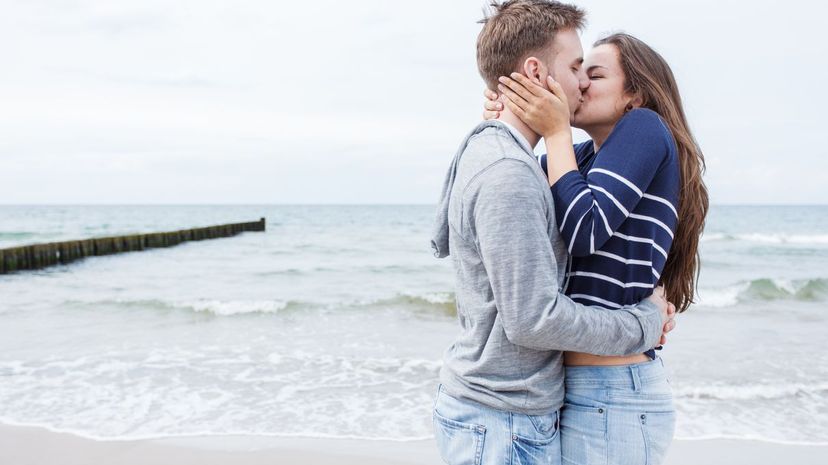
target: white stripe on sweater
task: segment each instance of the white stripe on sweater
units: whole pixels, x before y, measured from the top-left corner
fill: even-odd
[[[625,178],[613,172],[604,169],[598,168],[594,168],[588,172],[588,175],[594,173],[599,173],[607,175],[616,179],[622,182],[632,190],[637,193],[639,197],[643,197],[643,193],[636,185]]]
[[[595,253],[595,249],[594,230],[595,222],[593,221],[592,223],[590,237],[590,254],[594,254]]]
[[[599,186],[590,184],[589,187],[592,189],[602,193],[608,197],[623,214],[625,218],[629,216],[629,212],[627,210],[610,192]]]
[[[598,212],[602,219],[606,229],[608,236],[612,236],[612,230],[609,225],[606,217],[601,207],[597,203],[596,201],[593,201],[593,205],[598,207]]]
[[[651,239],[647,238],[632,236],[628,236],[623,234],[619,232],[617,232],[612,235],[618,237],[622,239],[634,242],[647,243],[651,245],[655,249],[661,253],[667,259],[667,252],[661,247],[657,244]]]
[[[673,232],[671,230],[666,224],[654,217],[636,214],[630,214],[628,218],[632,218],[651,222],[661,227],[670,235],[671,239],[674,238]]]
[[[622,306],[616,303],[597,297],[585,294],[573,294],[568,297],[575,299],[581,299],[593,301],[602,304],[611,308],[622,308]]]
[[[669,207],[676,217],[678,219],[678,215],[675,207],[667,200],[661,197],[645,193],[642,198],[645,198],[662,203]]]
[[[627,265],[635,265],[648,266],[652,267],[652,262],[650,261],[643,260],[627,259],[618,255],[603,251],[599,250],[599,251],[594,252],[594,254],[606,257],[623,263]]]
[[[669,207],[676,217],[678,217],[676,209],[669,201],[661,197],[650,194],[644,193],[634,184],[625,178],[613,172],[599,168],[591,169],[588,174],[597,173],[601,173],[612,177],[622,182],[623,183],[635,192],[641,197],[662,203]]]
[[[627,259],[618,255],[603,251],[599,250],[592,253],[595,255],[606,257],[625,264],[626,265],[634,265],[647,266],[651,268],[652,273],[656,278],[656,280],[660,279],[660,275],[652,265],[652,261],[643,260]]]
[[[570,204],[567,209],[562,219],[560,228],[563,229],[566,223],[568,216],[573,208],[580,198],[587,194],[590,190],[584,190],[577,195]]]
[[[568,250],[571,256],[572,250],[574,246],[574,243],[577,237],[578,232],[582,222],[582,221],[588,212],[589,214],[589,210],[587,210],[581,217],[576,224],[575,228],[572,235],[572,238],[568,247]]]
[[[649,283],[633,282],[625,283],[612,277],[597,273],[585,272],[577,271],[570,274],[581,277],[586,277],[598,279],[609,282],[623,288],[637,287],[642,288],[654,288],[653,284]]]

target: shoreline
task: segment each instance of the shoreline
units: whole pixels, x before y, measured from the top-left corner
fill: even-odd
[[[315,465],[327,464],[348,465],[421,465],[442,463],[440,459],[433,439],[409,441],[272,437],[264,436],[201,436],[155,439],[97,441],[66,433],[53,432],[41,427],[15,426],[0,424],[0,464],[51,465],[57,463],[64,465],[150,465],[154,464],[199,465],[214,465],[232,463],[236,465],[292,464]],[[666,465],[689,465],[726,463],[730,465],[760,465],[764,464],[809,465],[824,464],[828,459],[828,445],[791,445],[745,439],[678,439],[673,442],[666,460]]]

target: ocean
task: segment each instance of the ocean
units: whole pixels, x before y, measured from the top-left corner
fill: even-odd
[[[37,243],[267,219],[267,231],[140,252],[94,258],[39,271],[0,275],[0,424],[38,426],[100,440],[239,434],[244,435],[414,440],[432,437],[431,412],[442,354],[456,334],[451,261],[434,259],[428,243],[434,206],[330,206],[0,206],[0,248]],[[678,412],[677,438],[746,438],[794,444],[828,444],[828,352],[821,346],[828,337],[828,206],[714,206],[702,242],[698,303],[682,314],[661,355],[669,371]]]

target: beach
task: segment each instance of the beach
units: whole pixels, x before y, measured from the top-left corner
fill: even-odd
[[[634,2],[449,2],[426,1],[413,8],[383,1],[243,2],[73,0],[4,2],[0,81],[0,376],[0,465],[177,465],[246,464],[441,465],[432,416],[440,383],[458,382],[489,407],[534,414],[579,406],[557,351],[609,352],[606,347],[644,341],[649,324],[627,308],[662,284],[679,311],[653,361],[664,368],[658,406],[605,390],[592,400],[608,431],[614,428],[613,403],[628,400],[643,428],[624,429],[623,437],[657,446],[657,418],[675,418],[666,465],[828,464],[828,188],[821,113],[828,95],[817,91],[828,76],[823,33],[827,7],[817,2],[693,2],[693,6],[650,0]],[[498,84],[499,75],[521,70],[547,87],[497,113],[529,155],[547,154],[549,173],[573,169],[569,141],[586,177],[553,184],[555,201],[538,209],[505,183],[463,177],[454,160],[485,115],[483,91]],[[488,187],[492,203],[512,202],[510,209],[471,208],[450,224],[453,245],[477,235],[487,213],[528,220],[501,230],[496,248],[514,252],[490,262],[490,244],[467,243],[476,270],[472,279],[456,248],[435,258],[436,205],[452,190],[466,207],[481,199],[459,189],[464,182]],[[546,216],[549,241],[522,242],[530,222],[523,207]],[[487,447],[512,436],[480,424]],[[499,291],[499,269],[522,292]],[[772,39],[757,47],[739,46],[770,31]],[[642,373],[631,367],[631,388],[638,395]],[[510,305],[532,295],[545,295],[544,302]],[[675,280],[690,269],[698,267],[695,282]],[[539,121],[560,112],[553,128]],[[462,348],[474,339],[481,350]]]
[[[85,259],[68,265],[0,276],[0,433],[0,465],[23,463],[256,463],[439,463],[433,443],[431,412],[444,353],[458,333],[451,261],[434,259],[428,244],[434,206],[25,206],[0,208],[0,247],[114,235],[153,232],[266,219],[267,231],[158,249]],[[660,355],[669,374],[677,412],[676,441],[669,463],[805,463],[828,443],[828,354],[821,343],[828,338],[828,207],[717,207],[713,207],[701,245],[702,269],[698,303],[682,314]]]
[[[201,437],[155,440],[123,441],[95,441],[68,434],[54,433],[41,428],[0,426],[0,462],[4,465],[211,465],[227,464],[240,465],[288,464],[319,465],[326,464],[349,465],[441,465],[433,440],[410,441],[406,442],[335,439],[275,438],[232,436]],[[828,459],[828,446],[788,445],[746,440],[713,439],[709,440],[676,440],[672,445],[665,465],[725,464],[730,465],[824,465]]]

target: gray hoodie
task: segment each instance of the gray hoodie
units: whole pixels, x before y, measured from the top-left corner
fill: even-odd
[[[661,313],[654,303],[645,300],[636,306],[613,310],[585,306],[574,302],[562,293],[567,261],[567,251],[556,224],[553,200],[545,175],[524,138],[499,121],[488,121],[480,124],[465,139],[454,158],[447,174],[438,208],[432,246],[438,259],[451,255],[455,269],[456,303],[461,332],[445,353],[439,379],[448,393],[456,398],[469,399],[497,409],[533,415],[550,413],[562,406],[564,390],[563,351],[575,351],[603,355],[620,355],[642,353],[656,345],[662,332]]]

